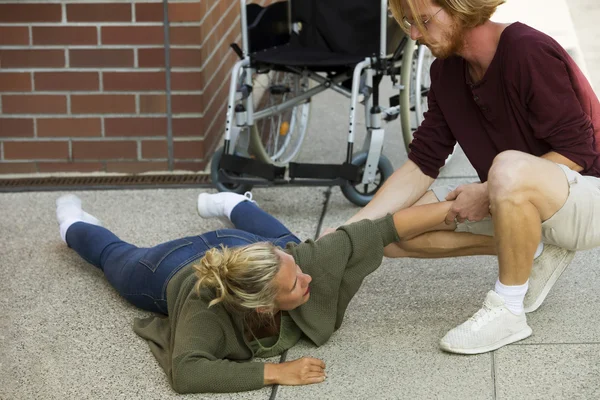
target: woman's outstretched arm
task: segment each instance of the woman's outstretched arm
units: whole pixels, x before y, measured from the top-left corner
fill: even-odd
[[[455,223],[445,224],[445,218],[453,203],[450,201],[441,202],[410,207],[396,212],[393,216],[394,224],[399,237],[403,240],[407,240],[419,235],[430,231],[447,230],[453,230],[457,227]]]

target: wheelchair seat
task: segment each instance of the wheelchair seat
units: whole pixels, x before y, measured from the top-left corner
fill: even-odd
[[[321,48],[313,48],[305,47],[295,44],[288,43],[284,45],[268,49],[252,54],[253,61],[266,64],[273,65],[274,67],[281,66],[303,67],[311,70],[326,71],[343,67],[352,67],[364,60],[364,56],[332,52]]]

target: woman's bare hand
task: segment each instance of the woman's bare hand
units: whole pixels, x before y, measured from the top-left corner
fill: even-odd
[[[269,364],[276,367],[275,378],[275,383],[283,385],[305,385],[309,384],[320,383],[324,381],[326,377],[325,368],[325,363],[320,359],[309,357],[303,357],[299,359],[278,364]]]

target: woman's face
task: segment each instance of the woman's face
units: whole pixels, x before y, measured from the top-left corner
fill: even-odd
[[[299,266],[295,262],[294,258],[290,255],[280,250],[276,250],[281,260],[282,265],[279,271],[274,278],[279,290],[275,302],[275,307],[279,310],[292,310],[307,302],[310,296],[310,289],[309,285],[312,280],[311,276],[303,273]]]

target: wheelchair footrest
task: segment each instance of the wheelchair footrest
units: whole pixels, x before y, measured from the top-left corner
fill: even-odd
[[[346,162],[342,164],[313,164],[289,163],[289,178],[302,178],[325,179],[335,179],[340,178],[351,181],[359,181],[359,166],[357,166]]]
[[[328,187],[333,186],[341,186],[348,182],[342,178],[332,179],[279,179],[269,180],[257,177],[239,176],[232,176],[226,171],[221,169],[218,173],[218,182],[249,185],[262,187],[277,186],[324,186]]]
[[[281,178],[283,178],[285,174],[285,167],[279,167],[248,158],[229,154],[224,154],[220,161],[220,168],[224,169],[224,170],[240,174],[246,174],[255,176],[270,180]]]
[[[340,179],[355,182],[360,181],[360,167],[346,162],[342,164],[319,164],[297,163],[289,163],[289,178],[293,180],[296,179],[309,179],[332,180]],[[259,161],[250,158],[227,154],[223,154],[220,161],[219,168],[227,172],[247,176],[252,176],[262,178],[271,181],[279,180],[285,177],[286,168],[277,166]]]

